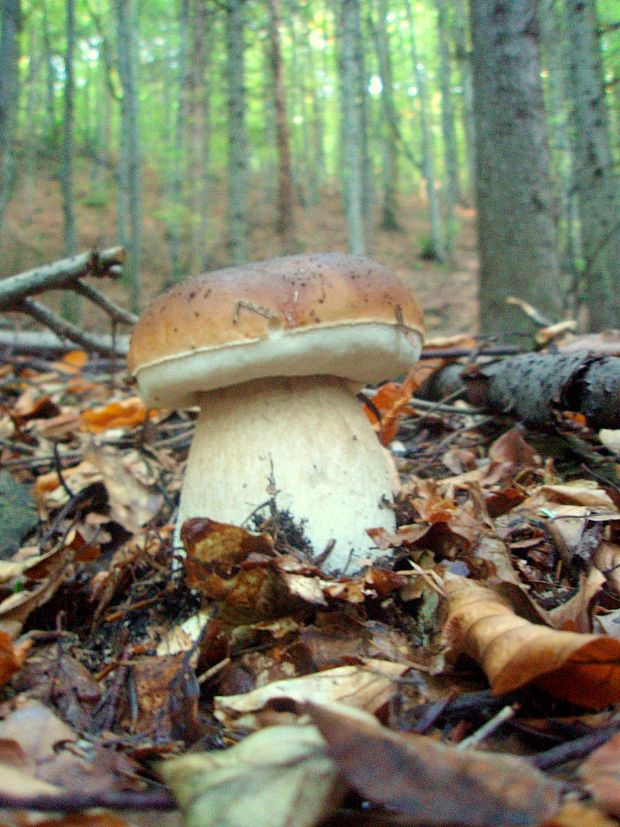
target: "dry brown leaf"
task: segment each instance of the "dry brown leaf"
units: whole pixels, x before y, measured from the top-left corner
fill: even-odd
[[[4,686],[8,681],[21,667],[25,660],[32,645],[32,640],[26,640],[16,645],[6,632],[0,631],[0,687]]]
[[[532,683],[542,687],[556,697],[591,708],[603,708],[620,700],[620,641],[608,636],[560,631],[535,624],[516,615],[510,603],[490,588],[448,573],[444,580],[449,599],[449,612],[444,631],[446,639],[454,652],[469,655],[481,665],[495,694],[502,694]]]
[[[517,426],[504,433],[489,447],[488,456],[493,461],[505,464],[511,473],[516,469],[540,467],[541,459],[537,452],[526,442],[522,434],[522,429]]]
[[[64,815],[58,819],[47,819],[43,821],[37,821],[36,827],[131,827],[131,823],[111,812],[101,812],[82,812]]]
[[[107,492],[112,519],[124,527],[128,532],[135,534],[156,516],[163,504],[163,496],[153,491],[150,485],[144,483],[143,479],[151,479],[144,467],[145,459],[137,460],[135,452],[129,455],[125,452],[94,447],[85,454],[86,459],[98,470]]]
[[[81,415],[81,420],[85,429],[92,433],[98,434],[113,428],[130,427],[143,423],[147,417],[153,418],[157,415],[157,411],[149,410],[139,397],[135,396],[129,398],[111,402],[102,407],[84,411]]]
[[[620,733],[617,733],[606,743],[591,753],[579,768],[579,773],[587,788],[593,796],[595,801],[606,811],[620,818]]]
[[[159,763],[158,770],[172,789],[184,812],[186,827],[281,827],[312,827],[336,811],[347,792],[347,786],[337,772],[326,752],[325,742],[313,725],[300,726],[274,726],[253,734],[229,749],[190,755]]]
[[[279,713],[271,710],[262,718],[264,711],[278,698],[288,700],[287,710],[291,710],[295,704],[311,700],[321,703],[339,702],[374,712],[381,708],[394,694],[394,682],[410,668],[408,664],[400,664],[382,660],[368,659],[364,664],[338,667],[298,678],[274,682],[247,693],[228,696],[215,697],[214,715],[227,726],[237,726],[255,729],[265,720],[288,723],[296,713],[289,711]]]
[[[538,824],[557,810],[559,796],[557,786],[525,761],[511,756],[471,751],[459,751],[425,736],[395,733],[382,726],[371,716],[357,710],[307,703],[306,709],[328,744],[329,752],[337,767],[362,797],[411,817],[415,823],[427,825],[470,825],[474,827],[508,827]]]
[[[592,568],[588,574],[581,577],[578,590],[569,600],[548,612],[547,616],[553,628],[585,633],[593,632],[593,608],[596,603],[596,598],[600,593],[606,581],[604,575],[596,568]]]
[[[580,479],[564,484],[545,484],[540,487],[539,492],[553,502],[585,506],[602,507],[616,513],[617,509],[613,501],[605,491],[593,480]]]
[[[556,814],[551,818],[545,821],[540,827],[617,827],[617,821],[612,819],[606,815],[598,808],[584,802],[573,801],[568,800]]]
[[[63,554],[58,559],[57,565],[53,569],[45,581],[30,591],[23,591],[14,593],[0,602],[0,630],[6,632],[12,639],[18,636],[27,617],[37,608],[43,605],[48,601],[61,585],[65,578],[67,566],[74,556],[68,549],[63,549]]]

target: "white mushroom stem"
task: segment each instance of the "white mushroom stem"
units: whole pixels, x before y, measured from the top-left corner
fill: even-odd
[[[190,517],[205,517],[238,525],[273,496],[272,481],[276,488],[275,500],[278,510],[286,510],[302,526],[316,554],[322,552],[331,540],[337,541],[324,567],[329,570],[359,570],[360,561],[380,554],[364,530],[371,527],[395,528],[394,514],[384,502],[392,499],[393,467],[347,381],[329,376],[310,376],[298,378],[280,377],[258,380],[202,394],[200,400],[201,410],[187,464],[181,498],[179,524]]]

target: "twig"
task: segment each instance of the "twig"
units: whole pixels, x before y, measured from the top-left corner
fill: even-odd
[[[89,793],[76,791],[67,793],[26,796],[19,796],[0,793],[0,808],[29,810],[53,812],[75,812],[99,807],[111,810],[132,810],[141,811],[146,810],[169,811],[176,810],[178,806],[171,793],[166,788],[152,792],[141,792],[129,791],[119,792],[113,791]]]
[[[78,293],[98,306],[106,312],[113,321],[124,323],[129,325],[133,325],[139,320],[137,316],[118,305],[107,297],[97,289],[81,281],[78,281],[71,285],[71,289]]]
[[[614,734],[620,730],[620,719],[616,719],[609,724],[586,735],[564,743],[533,756],[529,756],[527,760],[539,769],[546,770],[560,765],[570,761],[583,758],[608,741]]]
[[[62,338],[68,339],[89,350],[93,350],[108,356],[122,356],[126,355],[121,349],[109,343],[102,337],[83,331],[71,322],[65,320],[39,302],[29,298],[25,298],[11,309],[20,312],[24,312],[47,327]]]
[[[519,707],[518,703],[505,706],[494,716],[473,733],[469,736],[461,741],[456,745],[456,749],[460,751],[478,746],[481,742],[514,716]]]

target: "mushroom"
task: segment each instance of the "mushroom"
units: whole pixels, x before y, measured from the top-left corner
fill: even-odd
[[[385,267],[366,257],[334,253],[290,256],[211,272],[185,281],[155,300],[143,313],[133,332],[128,362],[146,404],[162,407],[200,406],[182,489],[177,526],[194,516],[240,525],[274,496],[278,510],[288,512],[301,528],[317,554],[336,541],[326,563],[330,570],[345,570],[350,559],[378,555],[365,530],[371,527],[394,528],[391,465],[354,393],[363,385],[383,381],[405,372],[419,359],[424,325],[418,302],[404,284]]]

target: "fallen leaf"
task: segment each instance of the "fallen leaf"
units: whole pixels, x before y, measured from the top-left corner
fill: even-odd
[[[158,770],[173,791],[185,815],[186,827],[277,827],[310,827],[322,821],[337,810],[348,789],[326,753],[325,742],[313,725],[300,726],[273,726],[253,734],[229,749],[190,755],[158,763]]]
[[[606,743],[592,752],[579,768],[579,774],[596,802],[604,809],[615,816],[620,817],[620,733],[617,733]]]
[[[214,715],[227,726],[239,726],[254,729],[261,724],[261,715],[272,702],[289,701],[281,707],[280,719],[289,722],[292,716],[296,716],[296,704],[311,700],[322,703],[341,702],[373,712],[381,708],[394,694],[395,682],[410,668],[409,664],[402,664],[381,660],[368,659],[364,664],[344,666],[297,678],[271,683],[247,693],[229,696],[216,696],[214,703]],[[271,721],[279,719],[277,709],[266,716]]]
[[[137,462],[135,453],[128,457],[127,453],[94,447],[84,454],[86,458],[98,471],[108,494],[111,517],[129,532],[135,534],[158,514],[163,504],[163,496],[152,489],[151,485],[144,483],[144,460]]]
[[[524,760],[511,756],[485,753],[473,750],[459,751],[425,736],[396,733],[382,726],[371,715],[339,706],[332,708],[311,702],[304,706],[328,744],[329,752],[337,767],[362,797],[413,818],[416,823],[427,825],[470,825],[474,827],[512,827],[538,824],[557,810],[559,798],[558,787]]]
[[[127,399],[111,402],[105,406],[84,411],[81,415],[81,420],[86,430],[97,434],[113,428],[131,427],[143,423],[148,417],[153,418],[158,414],[153,410],[149,410],[139,397],[135,396]]]
[[[21,667],[24,662],[31,647],[33,641],[27,640],[15,645],[7,633],[0,630],[0,687],[4,686],[8,681]]]
[[[446,574],[444,580],[449,600],[449,613],[444,629],[445,638],[454,652],[469,655],[481,665],[495,694],[503,694],[532,683],[542,687],[555,697],[590,708],[603,708],[620,700],[620,641],[605,635],[583,634],[557,630],[533,623],[515,614],[509,602],[490,588],[456,575]]]
[[[418,383],[413,371],[410,371],[402,383],[390,382],[383,384],[372,398],[373,406],[381,413],[381,419],[377,422],[377,417],[371,408],[367,406],[365,410],[368,417],[377,430],[381,444],[385,446],[389,445],[396,435],[400,419],[405,415],[412,415],[415,411],[410,407],[411,398],[417,389]]]

